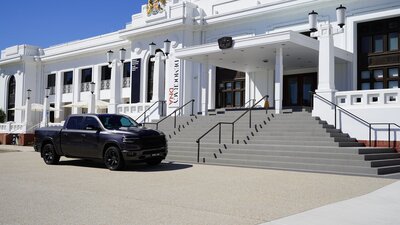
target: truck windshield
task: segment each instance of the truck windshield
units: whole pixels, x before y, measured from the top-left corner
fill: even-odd
[[[103,125],[106,129],[117,130],[124,127],[126,128],[131,127],[137,127],[138,125],[134,120],[129,117],[120,115],[99,115],[98,117]]]

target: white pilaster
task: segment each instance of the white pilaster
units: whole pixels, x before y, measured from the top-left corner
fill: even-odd
[[[112,64],[111,74],[110,95],[110,103],[108,107],[108,112],[111,113],[117,113],[117,105],[120,103],[121,99],[121,92],[122,90],[121,85],[121,81],[122,73],[121,66],[119,62],[114,61]]]
[[[281,48],[277,48],[276,50],[275,69],[275,97],[274,95],[275,103],[275,113],[279,115],[282,111],[283,88],[283,49]]]
[[[211,66],[210,68],[209,66],[208,83],[208,109],[215,109],[216,89],[216,68],[215,66]]]
[[[95,100],[99,100],[100,99],[101,81],[101,65],[95,65],[97,66],[93,66],[93,69],[92,80],[95,84],[95,89],[94,93],[95,97]],[[95,108],[95,113],[97,113],[97,108]]]
[[[44,99],[43,106],[42,115],[42,119],[40,125],[40,127],[46,127],[48,124],[48,108],[49,110],[48,106],[49,102],[48,104],[48,97],[45,97]]]
[[[202,69],[200,79],[200,98],[201,102],[200,105],[200,109],[202,113],[202,115],[207,115],[208,113],[208,90],[209,84],[208,86],[209,76],[209,65],[207,61],[206,63],[202,64]]]
[[[154,67],[153,87],[153,96],[151,102],[155,102],[159,100],[165,100],[165,66],[163,56],[163,54],[159,52],[155,55],[154,60],[155,60]]]
[[[64,120],[64,115],[62,105],[63,86],[63,79],[61,71],[56,73],[55,93],[55,108],[58,110],[54,112],[55,118],[55,122],[58,123]]]
[[[76,103],[80,101],[80,95],[81,91],[80,89],[81,81],[80,70],[78,69],[74,69],[73,72],[73,103]],[[81,109],[77,107],[73,107],[72,110],[72,114],[77,114],[81,112]]]
[[[88,107],[88,113],[96,113],[96,99],[95,94],[90,94],[90,97]]]
[[[320,26],[319,47],[319,55],[318,78],[318,87],[317,91],[330,92],[335,89],[335,78],[334,74],[335,70],[334,59],[334,46],[332,33],[332,26],[329,24],[324,24]]]
[[[25,112],[24,117],[25,115],[24,122],[27,128],[31,126],[32,125],[31,122],[31,102],[29,98],[26,98],[25,107]]]

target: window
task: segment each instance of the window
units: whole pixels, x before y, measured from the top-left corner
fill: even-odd
[[[384,48],[382,47],[384,47],[383,42],[383,35],[377,35],[375,36],[374,37],[374,52],[383,52]]]
[[[66,128],[69,129],[82,129],[82,125],[83,117],[79,116],[73,116],[75,117],[70,117],[68,120]]]
[[[389,42],[388,40],[389,49],[387,50],[392,51],[398,50],[398,33],[390,33],[389,36]]]
[[[86,69],[82,69],[81,74],[81,83],[85,83],[93,81],[92,80],[92,68],[88,68]]]
[[[47,85],[48,88],[53,87],[55,87],[55,76],[57,75],[53,74],[49,74],[48,76]]]
[[[73,81],[73,71],[67,71],[69,72],[64,72],[64,85],[72,85]]]
[[[107,66],[102,66],[101,71],[101,80],[110,80],[111,78],[111,68],[110,68]]]
[[[137,127],[138,125],[134,120],[126,116],[118,115],[99,115],[98,117],[103,125],[106,129],[110,129],[112,130],[119,129],[122,127],[128,128],[129,127]]]
[[[150,102],[152,100],[153,94],[153,86],[154,68],[154,62],[152,62],[153,57],[150,57],[148,63],[148,68],[147,85],[147,102]]]
[[[358,48],[357,52],[358,76],[358,89],[362,90],[371,89],[394,88],[398,88],[400,81],[399,71],[400,59],[399,39],[400,31],[400,16],[396,17],[380,20],[366,22],[357,24]]]
[[[123,73],[123,77],[130,77],[130,73],[131,63],[129,62],[125,62],[124,64]]]
[[[91,117],[86,117],[83,124],[83,128],[87,130],[90,130],[95,129],[100,127],[98,122],[95,118]]]

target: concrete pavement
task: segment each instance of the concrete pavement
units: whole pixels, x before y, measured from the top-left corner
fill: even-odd
[[[37,152],[33,152],[33,148],[25,147],[19,152],[5,152],[0,154],[0,224],[142,224],[150,225],[166,224],[177,225],[184,224],[249,225],[260,224],[293,215],[334,203],[364,195],[393,183],[397,180],[378,178],[270,170],[219,166],[164,163],[158,167],[151,168],[140,165],[130,165],[126,171],[113,172],[106,169],[101,162],[61,158],[60,166],[46,166]],[[379,200],[385,203],[389,197]],[[396,198],[392,204],[400,204]],[[328,224],[323,221],[318,224]],[[19,150],[15,147],[11,150]],[[353,208],[347,212],[352,212]]]
[[[344,225],[396,225],[400,224],[400,218],[399,214],[400,210],[400,181],[396,182],[366,195],[340,202],[331,204],[305,212],[263,224],[261,225]]]

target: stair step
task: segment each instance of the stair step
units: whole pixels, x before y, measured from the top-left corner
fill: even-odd
[[[378,169],[378,175],[383,175],[387,174],[396,173],[400,172],[400,165],[396,165],[392,166],[389,166],[376,168]]]
[[[398,153],[380,153],[376,154],[368,154],[364,155],[364,159],[367,160],[376,160],[391,159],[400,158],[400,154]]]
[[[386,159],[384,160],[379,160],[371,161],[371,166],[373,167],[377,167],[394,166],[400,166],[400,159]]]

